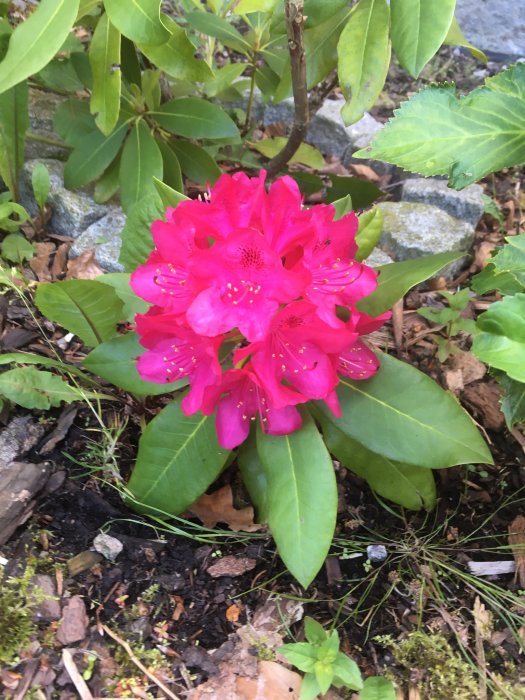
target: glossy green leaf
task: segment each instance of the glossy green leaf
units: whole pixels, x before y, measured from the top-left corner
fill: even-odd
[[[501,400],[501,408],[506,420],[507,427],[511,430],[514,426],[519,425],[525,422],[525,383],[516,381],[503,374],[497,377],[498,382],[501,387],[503,392]]]
[[[33,367],[27,367],[13,369],[0,374],[0,394],[14,403],[28,409],[48,409],[59,405],[63,402],[70,403],[81,398],[79,391],[67,384],[62,378],[49,372],[40,370]]]
[[[187,385],[187,381],[183,380],[167,384],[159,384],[142,380],[139,375],[136,368],[136,359],[145,351],[141,345],[135,332],[129,332],[124,335],[116,336],[101,344],[89,353],[84,360],[83,364],[92,373],[110,382],[121,389],[139,396],[153,396],[170,393]]]
[[[77,15],[79,0],[41,0],[35,10],[25,21],[18,25],[11,35],[7,52],[3,60],[0,64],[0,93],[4,92],[41,70],[54,56],[60,49],[68,35],[75,21]]]
[[[291,172],[290,175],[298,184],[301,191],[304,195],[309,196],[315,193],[320,192],[324,189],[324,181],[317,175],[306,172],[296,171],[298,172]]]
[[[156,219],[165,217],[165,208],[159,195],[155,192],[154,196],[145,198],[136,203],[127,215],[126,223],[121,233],[122,243],[119,260],[127,271],[132,271],[145,262],[154,247],[151,231],[151,224]]]
[[[75,146],[81,146],[86,136],[97,130],[95,121],[89,110],[89,102],[70,98],[60,103],[55,111],[53,119],[53,127],[57,134],[68,144]]]
[[[118,154],[127,132],[127,124],[122,124],[108,137],[98,130],[92,132],[86,135],[75,147],[67,161],[64,170],[64,182],[66,187],[72,189],[81,187],[99,177],[111,163]]]
[[[409,464],[404,464],[374,452],[341,430],[339,426],[340,421],[328,412],[321,412],[317,406],[314,413],[319,419],[322,427],[325,443],[331,454],[348,469],[367,481],[370,486],[377,494],[411,510],[430,509],[436,504],[436,489],[434,477],[431,470]]]
[[[347,195],[350,195],[355,210],[364,209],[368,207],[376,200],[384,194],[376,185],[356,177],[329,175],[332,185],[327,191],[326,202],[330,203]]]
[[[25,81],[0,94],[0,176],[11,193],[13,198],[17,200],[19,174],[24,161],[25,134],[29,126],[28,105],[28,87]]]
[[[134,498],[142,507],[135,506],[142,510],[148,507],[175,515],[181,513],[206,491],[223,469],[230,453],[219,446],[216,434],[214,419],[198,413],[187,417],[181,410],[180,399],[176,399],[163,409],[147,426],[140,440],[137,458],[128,487]]]
[[[514,296],[504,297],[501,301],[491,304],[488,310],[478,317],[477,324],[480,332],[474,339],[472,351],[479,359],[495,368],[505,371],[514,381],[525,382],[525,294],[519,293]]]
[[[195,11],[186,15],[185,19],[190,27],[201,33],[218,39],[226,46],[245,54],[251,51],[251,46],[234,26],[227,20],[212,13]]]
[[[37,162],[34,167],[31,174],[32,189],[38,206],[42,211],[48,199],[50,187],[50,181],[49,172],[46,166],[43,162]]]
[[[205,81],[204,90],[207,97],[213,97],[230,87],[240,76],[246,68],[246,64],[242,63],[231,63],[225,65],[222,69],[216,70],[214,76]]]
[[[468,463],[492,463],[491,455],[470,417],[460,406],[453,396],[442,389],[430,378],[412,366],[380,352],[381,368],[372,378],[364,381],[352,381],[344,377],[337,388],[343,416],[338,419],[337,425],[340,430],[375,453],[403,463],[435,469]],[[329,411],[322,403],[318,408],[329,418]]]
[[[5,237],[0,245],[1,257],[5,260],[20,264],[24,261],[29,260],[35,255],[35,246],[27,240],[22,234],[16,233],[11,233]]]
[[[106,273],[97,278],[96,281],[107,284],[113,288],[119,298],[123,302],[122,315],[122,320],[133,323],[137,313],[143,314],[149,309],[149,304],[135,294],[131,288],[130,283],[130,273]]]
[[[426,0],[391,0],[391,34],[393,47],[400,64],[416,79],[423,68],[445,41],[454,16],[456,0],[441,0],[437,3]]]
[[[450,263],[462,257],[465,253],[457,252],[450,252],[421,257],[417,259],[384,265],[377,268],[380,273],[377,288],[373,293],[358,303],[358,310],[371,316],[377,316],[388,310],[414,286],[434,276],[444,267]]]
[[[141,81],[141,68],[135,45],[131,40],[124,36],[121,36],[121,65],[122,75],[129,85],[134,84],[140,87]]]
[[[222,108],[201,98],[189,97],[187,98],[179,98],[166,103],[158,110],[150,113],[161,126],[174,134],[190,138],[220,139],[238,136],[239,132],[235,124]]]
[[[155,45],[141,44],[138,48],[153,64],[170,76],[179,80],[185,80],[193,82],[201,82],[213,76],[212,70],[204,60],[195,58],[195,47],[188,38],[185,31],[171,19],[165,18],[164,22],[170,33],[169,39],[164,43]]]
[[[485,85],[458,99],[453,85],[433,86],[418,93],[400,106],[394,117],[375,137],[371,147],[357,152],[353,156],[383,160],[424,175],[449,175],[449,186],[459,189],[479,180],[488,173],[525,162],[525,64],[517,64],[486,80]]]
[[[95,121],[99,129],[107,136],[112,132],[117,123],[120,110],[121,78],[120,61],[120,45],[121,37],[119,31],[112,25],[106,13],[100,19],[94,32],[89,49],[89,57],[92,73],[93,84],[90,103],[90,110],[95,117]]]
[[[154,191],[153,177],[162,179],[163,169],[162,156],[158,146],[145,121],[141,120],[134,125],[125,142],[121,158],[120,173],[120,179],[121,199],[123,208],[127,212],[140,200],[151,195]]]
[[[104,0],[104,6],[112,24],[124,35],[137,44],[161,44],[168,41],[170,36],[160,19],[160,8],[161,0]]]
[[[78,336],[89,347],[94,347],[114,336],[116,332],[116,325],[122,318],[122,310],[123,304],[114,290],[110,286],[91,280],[67,280],[58,282],[41,284],[38,288],[35,297],[35,303],[40,312],[49,319],[58,323],[64,328]]]
[[[305,411],[302,429],[288,435],[276,436],[263,434],[259,426],[257,434],[257,450],[267,477],[268,487],[268,521],[280,555],[292,575],[305,587],[309,585],[321,567],[328,553],[334,532],[337,508],[337,491],[332,461],[312,418]]]
[[[201,147],[188,141],[172,141],[170,144],[178,159],[184,174],[193,181],[200,184],[214,184],[222,172],[218,165],[209,153]]]
[[[352,199],[350,195],[345,195],[345,196],[330,203],[335,207],[334,220],[338,220],[347,214],[353,211]]]
[[[378,243],[383,229],[383,215],[381,211],[377,206],[369,211],[365,212],[358,217],[359,221],[359,228],[356,237],[356,242],[358,246],[358,250],[355,258],[359,261],[365,260],[372,252]]]
[[[396,692],[392,683],[389,679],[379,676],[371,676],[364,680],[362,689],[360,692],[360,700],[396,700]]]
[[[306,143],[302,143],[289,161],[289,163],[300,163],[308,166],[314,169],[321,169],[325,167],[325,162],[321,153],[314,147]],[[269,159],[273,158],[276,154],[280,152],[287,142],[287,137],[270,137],[250,144],[251,147]]]
[[[372,106],[382,90],[386,77],[390,60],[389,22],[390,10],[386,0],[360,0],[353,8],[348,21],[341,34],[338,44],[338,71],[340,84],[347,101],[342,111],[342,116],[346,124],[351,124],[359,120],[367,109]]]
[[[487,64],[488,59],[484,52],[472,45],[463,34],[456,18],[454,16],[446,37],[443,43],[449,45],[460,46],[468,49],[473,56]]]
[[[255,436],[253,435],[240,446],[237,457],[237,461],[242,479],[256,512],[256,522],[262,523],[266,523],[268,519],[268,484],[265,472],[257,451]]]
[[[157,143],[161,152],[163,161],[163,182],[177,192],[183,192],[184,187],[181,168],[179,161],[174,151],[167,142],[158,139]]]
[[[66,59],[62,58],[52,60],[40,71],[32,78],[39,84],[51,91],[55,91],[61,93],[72,93],[84,90],[84,83],[80,78],[75,66],[75,64],[79,64],[78,57],[82,55],[77,53],[74,61],[72,57]]]
[[[171,207],[175,207],[182,201],[189,199],[188,197],[172,188],[157,178],[153,178],[155,188],[162,201],[163,204],[166,208]]]
[[[120,155],[118,155],[99,178],[95,184],[94,191],[94,198],[97,203],[105,203],[116,194],[120,186],[119,176],[120,170]]]

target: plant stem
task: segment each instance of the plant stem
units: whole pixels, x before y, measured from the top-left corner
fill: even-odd
[[[73,147],[59,140],[37,134],[33,132],[26,132],[26,139],[37,142],[43,143],[52,146],[58,147],[69,150],[72,150]]]
[[[269,163],[267,169],[269,177],[273,176],[283,168],[293,156],[303,141],[306,134],[309,116],[304,39],[304,0],[285,0],[285,12],[288,36],[288,45],[290,57],[292,82],[295,109],[292,129],[284,147]]]
[[[247,104],[245,122],[242,131],[242,135],[244,135],[248,132],[251,120],[251,116],[253,107],[254,94],[255,88],[256,61],[256,56],[254,53],[252,63],[252,73],[250,83],[250,89]]]

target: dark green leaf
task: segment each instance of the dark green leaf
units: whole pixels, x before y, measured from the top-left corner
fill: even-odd
[[[94,119],[89,110],[89,103],[85,101],[81,101],[73,98],[70,98],[60,103],[55,112],[53,120],[53,125],[54,129],[66,143],[75,146],[81,146],[86,136],[96,131],[97,128]]]
[[[334,531],[337,507],[337,491],[332,461],[312,418],[305,411],[302,429],[288,435],[276,436],[264,434],[259,426],[257,436],[257,450],[266,474],[268,485],[268,521],[280,555],[292,575],[305,587],[309,585],[321,567],[328,553]]]
[[[239,132],[235,124],[222,108],[203,99],[194,97],[179,98],[166,103],[158,110],[150,113],[162,127],[175,134],[190,138],[219,139],[234,137],[238,136]]]
[[[160,8],[161,0],[104,0],[104,6],[112,24],[124,35],[137,44],[161,44],[168,41],[170,35],[162,23],[160,17]]]
[[[156,219],[164,217],[165,208],[156,191],[154,196],[142,199],[135,205],[127,215],[126,223],[121,233],[122,243],[119,260],[127,271],[132,271],[145,262],[154,247],[151,231],[152,222]]]
[[[184,174],[193,181],[200,184],[214,184],[222,172],[215,161],[206,150],[195,144],[185,141],[171,141],[170,146],[176,154]]]
[[[0,93],[4,92],[41,70],[54,56],[60,49],[67,37],[75,21],[77,15],[79,0],[41,0],[36,8],[27,19],[17,26],[10,39],[7,53],[0,65]]]
[[[50,181],[49,172],[46,166],[43,162],[37,162],[32,171],[31,177],[34,196],[40,210],[43,210],[48,198],[50,186]]]
[[[242,444],[237,455],[237,461],[243,482],[248,492],[250,499],[256,510],[256,522],[262,523],[266,523],[268,519],[268,485],[265,472],[257,451],[255,438],[252,434],[249,439]]]
[[[140,87],[141,81],[141,68],[134,43],[124,36],[121,36],[121,65],[122,75],[129,84],[134,84]]]
[[[127,213],[138,201],[151,195],[154,191],[153,177],[162,179],[163,168],[162,157],[159,148],[146,123],[142,120],[136,122],[126,140],[122,153],[120,169],[120,183],[122,206]]]
[[[445,266],[463,256],[462,252],[453,252],[449,253],[441,253],[412,260],[384,265],[377,268],[380,273],[378,281],[378,288],[370,295],[358,303],[358,310],[371,316],[377,316],[388,310],[414,286],[434,276]]]
[[[428,468],[442,468],[465,463],[492,463],[491,455],[470,417],[459,405],[453,396],[443,390],[430,378],[415,368],[388,355],[380,353],[381,368],[371,379],[363,381],[352,381],[343,377],[337,390],[343,415],[337,422],[338,428],[373,452],[400,462]],[[320,410],[329,417],[328,408],[319,403]]]
[[[96,183],[94,189],[94,198],[97,203],[105,203],[116,194],[120,186],[119,178],[120,168],[120,153],[108,167],[100,177]]]
[[[149,304],[136,295],[131,288],[130,283],[130,273],[107,273],[97,278],[96,281],[107,284],[113,288],[118,296],[122,301],[124,305],[122,311],[122,319],[132,323],[137,313],[144,313],[149,309]]]
[[[0,94],[0,176],[11,193],[13,198],[17,200],[18,188],[18,181],[20,170],[24,161],[24,155],[25,135],[29,125],[28,106],[28,87],[26,81],[21,83]]]
[[[95,117],[95,122],[104,135],[108,136],[113,130],[117,123],[120,110],[121,83],[120,56],[121,37],[119,31],[112,25],[106,13],[99,20],[92,38],[89,50],[89,57],[92,73],[93,84],[90,105],[91,112]]]
[[[184,188],[180,163],[174,151],[168,143],[160,139],[157,141],[163,160],[163,181],[171,188],[178,192],[183,192]]]
[[[351,197],[354,209],[358,210],[367,208],[377,199],[384,194],[377,186],[370,182],[365,181],[355,177],[346,177],[334,175],[329,175],[332,185],[327,191],[326,202],[330,203],[347,195]]]
[[[127,131],[127,123],[122,124],[108,137],[98,130],[85,135],[83,139],[77,143],[64,168],[64,182],[66,187],[72,189],[81,187],[99,177],[113,161],[119,151]],[[135,174],[130,172],[131,177]]]
[[[29,409],[48,409],[54,406],[59,406],[61,402],[70,403],[81,398],[81,393],[73,387],[69,385],[61,378],[49,372],[39,370],[33,367],[27,367],[13,369],[0,374],[0,394],[14,403]]]
[[[34,76],[34,80],[49,90],[54,91],[68,93],[78,92],[84,89],[84,84],[80,79],[72,57],[68,59],[54,59],[47,64],[39,73]],[[81,54],[75,54],[77,57]]]
[[[234,26],[225,19],[209,12],[202,12],[196,11],[188,14],[185,18],[189,26],[201,33],[219,39],[223,44],[240,52],[245,54],[251,52],[251,46]]]
[[[309,196],[322,190],[323,190],[324,186],[323,180],[317,175],[310,173],[297,171],[299,172],[291,172],[290,175],[298,184],[301,191],[304,195]]]
[[[502,374],[497,379],[503,391],[501,402],[501,408],[506,420],[507,426],[511,430],[515,426],[525,422],[525,383],[512,380],[510,377]]]
[[[36,307],[49,319],[58,323],[66,329],[79,337],[89,347],[94,347],[114,336],[116,332],[116,325],[122,318],[122,310],[123,304],[113,289],[108,285],[90,280],[68,280],[64,281],[43,284],[38,287],[35,298]]]
[[[180,399],[176,399],[162,410],[147,426],[140,440],[137,460],[128,487],[133,497],[137,503],[132,505],[140,510],[157,509],[168,514],[176,515],[187,509],[213,482],[221,472],[229,456],[229,451],[222,449],[218,444],[213,418],[204,416],[200,413],[190,416],[185,416],[180,407]]]

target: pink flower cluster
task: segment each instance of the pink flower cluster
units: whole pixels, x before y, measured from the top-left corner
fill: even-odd
[[[341,415],[336,392],[339,373],[354,379],[366,379],[376,372],[379,364],[374,354],[358,337],[378,328],[389,314],[373,319],[356,311],[356,303],[377,288],[376,271],[354,259],[357,248],[355,241],[358,220],[352,212],[334,222],[335,209],[331,204],[304,208],[296,182],[287,176],[279,178],[266,191],[264,171],[255,179],[240,173],[221,176],[206,200],[188,200],[167,211],[167,221],[154,221],[152,232],[156,248],[130,278],[134,292],[153,305],[146,314],[136,317],[136,329],[146,352],[139,357],[137,367],[142,378],[159,384],[187,378],[191,387],[181,404],[187,416],[200,410],[208,416],[215,412],[219,443],[228,450],[241,444],[249,434],[250,422],[258,417],[267,433],[281,435],[297,430],[302,425],[298,405],[313,399],[324,400],[336,415]],[[223,343],[234,349],[225,357],[226,370],[220,360]],[[346,320],[341,320],[340,307],[346,307]]]

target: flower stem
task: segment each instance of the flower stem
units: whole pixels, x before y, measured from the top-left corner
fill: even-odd
[[[243,136],[248,132],[250,124],[253,107],[254,96],[255,86],[256,62],[256,56],[254,53],[252,63],[252,72],[250,84],[250,88],[247,105],[246,112],[245,122],[242,131]]]

